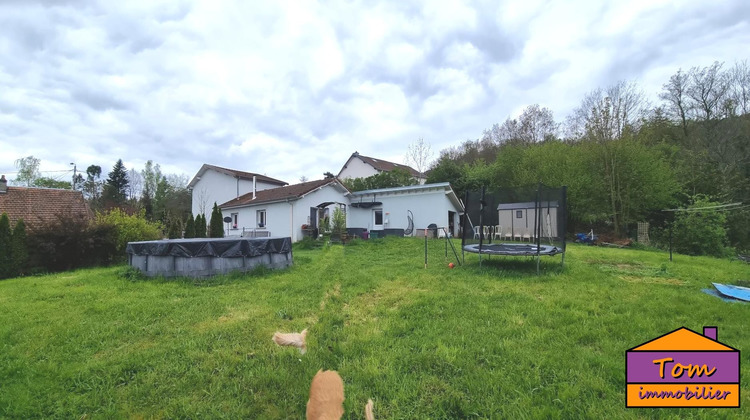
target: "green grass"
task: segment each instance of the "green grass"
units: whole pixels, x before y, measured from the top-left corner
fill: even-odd
[[[346,384],[345,418],[362,419],[365,400],[374,399],[376,418],[750,418],[750,304],[727,303],[699,291],[714,281],[730,283],[750,279],[750,265],[734,261],[676,255],[673,263],[661,252],[570,246],[564,270],[560,268],[560,257],[542,259],[542,275],[537,276],[534,260],[492,257],[480,267],[476,255],[466,254],[467,265],[448,270],[443,241],[430,241],[430,266],[425,270],[423,240],[388,238],[318,249],[294,249],[294,268],[201,280],[141,279],[122,267],[84,270],[46,276],[0,281],[0,418],[303,418],[311,379],[319,368],[338,370]],[[625,350],[684,325],[699,332],[704,325],[718,325],[720,340],[742,351],[740,409],[625,409]],[[270,338],[275,331],[297,331],[309,327],[307,355],[293,349],[276,347]]]

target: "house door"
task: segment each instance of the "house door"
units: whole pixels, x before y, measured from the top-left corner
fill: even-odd
[[[382,230],[383,228],[383,209],[381,208],[379,209],[373,209],[373,226],[372,230]]]
[[[318,208],[316,207],[310,207],[310,211],[309,222],[308,224],[310,228],[315,229],[317,228],[318,222]]]

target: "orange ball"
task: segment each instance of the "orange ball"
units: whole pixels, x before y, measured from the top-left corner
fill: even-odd
[[[448,267],[452,269],[452,268],[456,267],[455,266],[452,262],[448,264]]]

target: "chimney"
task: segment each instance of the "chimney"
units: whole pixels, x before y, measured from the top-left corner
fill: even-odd
[[[7,181],[4,174],[0,178],[0,194],[8,193],[7,192]]]
[[[252,184],[253,195],[252,199],[255,200],[256,198],[256,175],[253,175],[253,186]]]
[[[703,335],[708,338],[713,339],[711,340],[717,341],[717,327],[713,327],[713,326],[708,327],[704,326],[703,329]]]

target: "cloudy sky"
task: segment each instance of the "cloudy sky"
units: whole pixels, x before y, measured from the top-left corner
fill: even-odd
[[[105,175],[120,157],[128,168],[142,169],[148,159],[160,164],[164,172],[193,176],[203,163],[256,172],[294,183],[302,176],[317,180],[326,171],[337,173],[353,151],[402,163],[408,145],[422,136],[435,151],[481,136],[482,131],[535,103],[551,108],[557,120],[562,122],[588,91],[622,80],[634,80],[655,103],[662,84],[678,70],[723,61],[728,65],[750,58],[750,3],[746,0],[708,2],[703,0],[648,1],[424,1],[154,1],[0,0],[0,173],[15,178],[14,160],[31,154],[41,159],[44,175],[67,179],[70,161],[83,170],[90,164],[100,165]]]

